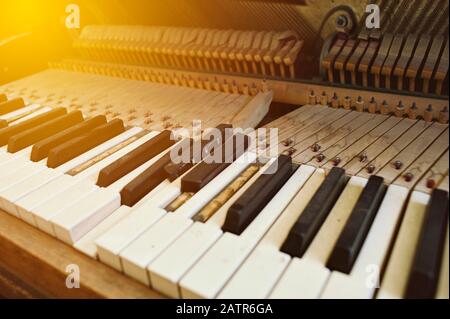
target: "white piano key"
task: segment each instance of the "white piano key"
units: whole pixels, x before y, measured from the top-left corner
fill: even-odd
[[[166,214],[163,218],[131,244],[120,254],[124,272],[128,275],[145,284],[150,286],[150,283],[146,268],[149,263],[155,258],[180,235],[192,224],[192,220],[176,214]]]
[[[79,181],[78,183],[72,186],[48,200],[44,201],[44,203],[32,209],[31,213],[34,217],[35,222],[37,227],[42,230],[53,236],[56,236],[54,228],[52,224],[52,219],[56,216],[70,208],[74,203],[77,204],[82,200],[100,188],[87,181]]]
[[[256,162],[256,153],[245,153],[229,166],[220,174],[215,178],[213,183],[209,183],[194,195],[184,204],[173,213],[175,213],[190,218],[206,205],[221,191],[236,178],[251,164]]]
[[[268,293],[290,261],[290,256],[272,247],[266,246],[258,246],[244,263],[218,296],[219,299],[229,299],[266,298]],[[258,280],[262,278],[264,280]]]
[[[111,148],[127,140],[142,131],[143,129],[138,127],[134,127],[118,135],[104,143],[103,143],[96,147],[75,158],[56,168],[59,171],[64,173],[74,168],[95,157],[101,154]]]
[[[106,158],[73,177],[66,177],[64,183],[50,183],[55,179],[48,176],[49,172],[63,173],[56,170],[49,169],[45,172],[41,172],[41,174],[33,176],[26,184],[26,186],[17,185],[14,189],[8,190],[10,194],[14,193],[14,195],[8,195],[12,198],[8,198],[11,206],[16,206],[16,213],[23,219],[34,225],[34,219],[29,212],[33,208],[37,205],[37,201],[42,203],[43,193],[44,191],[50,194],[59,193],[68,188],[76,184],[80,180],[89,178],[94,185],[96,182],[99,171],[104,167],[130,152],[158,134],[157,132],[151,132],[123,148],[119,151]],[[112,140],[106,142],[111,147]],[[45,187],[43,191],[39,191],[41,187]],[[37,191],[37,194],[33,194],[32,191]],[[112,142],[117,143],[117,140]]]
[[[61,175],[54,180],[38,188],[38,189],[23,197],[16,202],[15,201],[16,212],[20,217],[23,220],[27,222],[32,225],[36,226],[35,219],[32,212],[35,208],[43,204],[47,201],[62,193],[64,191],[74,182],[74,177],[67,175]]]
[[[97,163],[93,165],[81,172],[76,175],[77,178],[87,178],[91,179],[94,183],[97,181],[99,172],[105,167],[111,164],[140,146],[159,134],[159,132],[153,131],[135,141]]]
[[[1,148],[2,152],[0,152],[0,165],[2,165],[5,163],[9,162],[18,158],[19,157],[25,157],[28,161],[31,154],[32,147],[28,147],[15,153],[9,153],[7,150],[8,146],[7,145]]]
[[[303,258],[301,259],[297,258],[293,258],[287,268],[285,272],[281,277],[274,290],[270,295],[270,299],[313,299],[318,297],[325,284],[330,272],[323,264],[311,259]]]
[[[76,184],[83,180],[90,178],[90,183],[94,184],[97,178],[92,178],[92,175],[97,176],[99,171],[105,166],[109,165],[110,163],[131,151],[149,139],[155,136],[157,133],[152,132],[125,147],[116,153],[106,158],[80,174],[75,176],[64,176],[64,181],[53,180],[49,182],[47,178],[38,179],[40,178],[35,176],[34,184],[38,189],[18,200],[15,204],[18,215],[23,219],[31,224],[35,224],[31,210],[42,204],[49,199],[47,194],[60,194],[72,187],[77,187]],[[101,154],[104,149],[108,149],[122,142],[141,131],[138,127],[135,131],[128,130],[126,135],[122,134],[104,143],[98,147],[90,151],[88,157],[85,153],[79,157],[65,164],[63,171],[77,166],[79,162],[83,163],[91,158]],[[80,189],[74,193],[78,195],[77,199],[81,198]],[[45,229],[53,229],[46,225]],[[93,189],[87,188],[88,193]],[[84,159],[80,160],[81,156]],[[90,172],[91,176],[88,175]]]
[[[114,212],[79,240],[73,245],[76,249],[93,258],[97,258],[97,249],[95,244],[95,240],[108,231],[112,227],[125,218],[129,215],[132,209],[126,206],[122,206]]]
[[[98,256],[101,261],[119,271],[123,270],[119,255],[120,252],[149,228],[167,212],[161,207],[165,207],[177,197],[181,192],[181,176],[173,182],[163,187],[156,195],[152,196],[139,207],[137,207],[124,219],[99,238],[96,241]]]
[[[102,262],[114,268],[119,271],[122,271],[122,264],[119,256],[120,252],[143,233],[164,215],[166,211],[160,208],[150,205],[145,204],[133,211],[119,223],[110,228],[106,233],[99,237],[96,241],[97,250],[99,258]]]
[[[290,256],[279,251],[287,235],[289,230],[298,218],[325,178],[325,172],[321,169],[316,170],[309,166],[303,165],[302,167],[310,177],[300,190],[295,196],[271,228],[234,276],[227,284],[219,296],[219,298],[227,298],[233,296],[233,298],[266,298],[290,261]]]
[[[39,166],[30,166],[34,168],[32,169],[25,170],[17,173],[17,176],[21,175],[25,177],[21,180],[17,179],[17,183],[12,183],[5,189],[0,190],[0,207],[11,214],[15,215],[19,218],[14,202],[20,198],[24,194],[30,193],[38,189],[41,185],[36,185],[36,180],[49,182],[54,179],[59,177],[63,174],[54,170],[45,168],[39,169]],[[37,174],[33,174],[36,170]]]
[[[34,112],[19,119],[9,124],[9,126],[11,126],[22,123],[28,120],[40,115],[48,112],[52,110],[52,108],[50,107],[45,107],[38,109]]]
[[[270,201],[246,229],[238,236],[226,232],[218,241],[182,279],[180,283],[182,297],[187,298],[214,298],[224,286],[232,275],[240,266],[267,231],[308,179],[311,174],[309,169],[306,171],[300,167],[291,177],[276,195]]]
[[[117,191],[106,188],[100,188],[96,190],[56,215],[51,220],[55,233],[56,237],[69,244],[72,244],[81,238],[94,227],[120,207],[121,202],[120,195]]]
[[[178,282],[187,271],[217,240],[223,233],[221,229],[215,225],[204,223],[196,222],[189,228],[170,246],[152,263],[147,267],[149,275],[151,286],[157,290],[172,298],[180,298],[179,292]]]
[[[0,116],[0,120],[5,120],[7,121],[13,119],[17,117],[28,113],[29,112],[39,109],[41,106],[40,104],[34,103],[35,104],[28,105],[22,108],[6,114]]]
[[[375,291],[378,287],[379,278],[392,241],[394,237],[396,228],[401,217],[403,207],[409,192],[406,188],[390,184],[367,236],[349,275],[345,276],[336,271],[332,272],[329,281],[323,291],[323,298],[340,298],[361,299],[373,298]],[[345,289],[352,285],[352,289]]]
[[[222,233],[221,228],[225,220],[228,209],[261,175],[274,161],[269,161],[222,206],[206,223],[197,222],[187,230],[153,262],[147,268],[150,277],[150,281],[153,288],[171,297],[176,298],[180,297],[179,293],[178,282],[182,277],[198,260],[217,239]]]
[[[359,278],[336,271],[331,274],[329,279],[321,295],[321,299],[371,299],[372,294],[368,288],[369,281],[363,280]]]
[[[209,202],[251,164],[255,162],[256,158],[256,154],[252,153],[243,155],[230,165],[213,180],[204,187],[193,196],[184,204],[174,212],[165,216],[126,248],[120,255],[124,269],[124,272],[145,284],[150,284],[147,272],[147,267],[163,250],[177,239],[193,222],[190,218]]]
[[[398,299],[403,297],[408,281],[410,271],[413,261],[417,244],[420,234],[421,227],[424,219],[428,203],[431,195],[416,191],[412,191],[408,204],[401,224],[382,280],[380,289],[376,298],[385,299]]]
[[[0,203],[4,210],[19,217],[16,207],[14,203],[22,197],[36,190],[41,186],[61,176],[63,174],[52,169],[45,169],[40,172],[13,186],[8,188],[0,193]],[[42,184],[38,183],[38,182],[46,181]]]
[[[5,179],[6,175],[7,176],[13,172],[25,166],[30,164],[31,162],[25,158],[20,157],[14,160],[8,161],[2,164],[0,164],[0,181]]]
[[[34,163],[30,162],[19,169],[10,171],[10,174],[6,175],[0,179],[0,197],[2,192],[7,189],[14,186],[19,183],[46,169],[44,166]],[[1,207],[1,200],[0,205]]]
[[[154,157],[128,174],[109,186],[105,189],[100,189],[89,195],[66,209],[61,211],[56,215],[52,217],[53,227],[58,238],[66,242],[71,244],[79,239],[115,210],[119,208],[121,203],[120,193],[121,189],[171,150],[169,149]],[[92,204],[92,209],[89,209],[88,203]],[[83,209],[80,209],[80,204],[82,205]]]
[[[447,224],[447,233],[444,247],[444,251],[442,259],[441,269],[438,284],[436,296],[437,299],[449,299],[449,229]]]

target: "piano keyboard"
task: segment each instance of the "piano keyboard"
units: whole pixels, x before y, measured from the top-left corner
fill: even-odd
[[[267,147],[279,149],[279,157],[257,156],[245,137],[226,163],[172,164],[168,154],[173,149],[191,141],[185,137],[172,141],[170,130],[154,130],[138,125],[127,125],[118,117],[81,113],[82,108],[38,107],[19,99],[1,95],[0,116],[8,125],[0,129],[0,208],[34,227],[167,296],[179,298],[448,298],[448,124],[405,117],[403,113],[382,114],[318,105],[306,105],[268,124],[265,128],[279,128],[279,145],[270,139]],[[217,145],[225,149],[230,139]],[[222,131],[231,125],[215,125]],[[231,141],[237,143],[240,132]]]

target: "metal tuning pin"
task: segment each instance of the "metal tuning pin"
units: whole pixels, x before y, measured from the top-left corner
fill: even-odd
[[[368,107],[368,111],[373,114],[377,112],[377,107],[378,109],[377,103],[374,97],[372,97],[369,103]]]
[[[398,105],[397,105],[394,114],[395,112],[395,116],[399,117],[403,117],[405,112],[405,108],[402,102],[403,101],[399,101]]]
[[[432,122],[433,120],[433,108],[431,104],[429,104],[427,108],[424,112],[423,117],[424,120],[428,122]]]
[[[364,101],[361,96],[358,96],[357,101],[356,99],[355,106],[356,110],[360,112],[364,112],[365,110],[365,105]]]

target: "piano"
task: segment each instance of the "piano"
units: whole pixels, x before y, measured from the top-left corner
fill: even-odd
[[[292,1],[170,0],[163,3],[130,1],[121,5],[99,1],[80,1],[81,27],[65,31],[64,6],[54,4],[45,22],[62,29],[67,49],[53,32],[46,37],[46,53],[44,65],[33,65],[26,75],[13,59],[1,58],[6,65],[0,73],[0,296],[10,298],[126,298],[287,299],[449,299],[449,254],[448,1],[401,0],[345,1]],[[23,53],[22,49],[10,45],[34,36],[24,33],[0,42],[0,56]],[[375,5],[380,11],[379,28],[370,28],[366,22],[375,14],[366,8]]]

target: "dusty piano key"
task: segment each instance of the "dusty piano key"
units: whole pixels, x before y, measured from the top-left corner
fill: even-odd
[[[403,209],[409,193],[408,189],[395,185],[390,185],[387,190],[370,229],[350,273],[346,274],[338,271],[333,271],[327,283],[322,292],[321,297],[327,299],[331,298],[354,299],[368,299],[373,298],[380,281],[380,275],[389,255],[392,242],[396,235],[397,228],[398,224],[402,217]]]
[[[123,157],[101,170],[98,178],[97,185],[101,187],[107,187],[116,181],[163,151],[174,144],[176,141],[171,138],[171,131],[165,131],[147,142]]]
[[[98,126],[106,124],[106,116],[96,116],[76,125],[70,128],[45,139],[33,145],[33,147],[30,158],[31,161],[36,162],[40,161],[47,157],[50,150],[68,141],[87,133],[91,131]]]
[[[149,200],[140,207],[134,211],[120,223],[113,227],[96,241],[98,254],[101,261],[122,272],[122,265],[119,256],[120,252],[160,219],[166,212],[163,208],[181,194],[181,176],[166,186],[158,194]]]
[[[131,212],[132,208],[126,206],[122,206],[115,211],[109,216],[103,220],[103,221],[74,244],[74,248],[93,258],[97,258],[97,249],[95,244],[95,240],[110,229],[112,227],[121,221],[128,216]]]
[[[208,162],[208,159],[198,164],[187,174],[181,179],[181,191],[195,193],[208,183],[229,166],[231,162],[245,152],[248,147],[250,142],[248,136],[244,135],[238,133],[231,138],[228,138],[222,146],[222,154],[220,163],[213,162]],[[233,152],[229,152],[231,148]]]
[[[120,190],[131,181],[166,154],[166,152],[159,154],[106,188],[100,188],[89,194],[85,197],[71,205],[51,218],[51,222],[55,231],[55,235],[62,241],[72,244],[83,236],[104,219],[120,207],[121,198],[120,197]]]
[[[405,294],[405,298],[434,298],[436,291],[440,270],[441,262],[443,253],[445,234],[447,229],[448,217],[448,192],[438,189],[432,193],[425,217],[416,250]]]
[[[185,203],[174,212],[166,215],[154,224],[139,237],[120,253],[120,256],[125,273],[146,284],[150,284],[149,283],[146,267],[153,260],[169,245],[177,239],[193,222],[191,218],[193,216],[232,181],[256,159],[255,153],[243,154],[243,155],[231,164],[213,180],[196,193]]]
[[[348,179],[345,175],[345,170],[338,168],[333,168],[305,210],[291,229],[285,241],[282,246],[281,251],[289,254],[294,257],[301,257],[305,251],[329,213],[345,186]]]
[[[292,164],[292,159],[288,156],[280,155],[273,165],[274,171],[277,171],[273,174],[263,174],[229,209],[225,222],[222,229],[225,231],[233,233],[237,235],[241,234],[244,229],[250,224],[261,210],[280,189],[294,172]]]
[[[358,198],[368,180],[352,176],[315,237],[304,254],[302,258],[295,257],[291,259],[284,272],[282,266],[278,271],[281,275],[279,280],[271,279],[276,281],[269,298],[298,298],[303,299],[318,298],[330,274],[330,270],[326,268],[326,262],[339,236],[339,234],[350,215],[352,210],[356,203]],[[300,210],[307,206],[308,200],[314,196],[311,193],[301,194],[299,192],[298,205]],[[289,225],[281,223],[280,228],[289,229]],[[285,236],[277,239],[279,247]],[[321,186],[315,186],[310,192],[313,192]],[[291,224],[296,221],[291,216]],[[312,178],[316,177],[320,172],[319,170]],[[272,270],[276,273],[277,267]],[[262,281],[267,281],[270,276]],[[322,176],[322,180],[326,177]],[[305,186],[310,186],[309,183]]]
[[[447,232],[442,260],[441,267],[438,284],[436,295],[436,299],[449,299],[449,225],[447,225]]]
[[[11,190],[11,198],[20,198],[13,203],[17,212],[22,219],[34,225],[35,223],[33,215],[40,212],[35,209],[40,205],[42,205],[48,201],[53,200],[60,201],[60,203],[55,205],[56,208],[61,208],[71,203],[58,195],[62,193],[67,189],[76,185],[81,180],[88,180],[93,185],[97,179],[98,171],[106,165],[119,158],[154,136],[156,133],[152,132],[122,149],[90,167],[75,175],[63,175],[51,180],[34,176],[35,183],[24,188],[20,188],[19,184]],[[104,143],[59,167],[55,171],[62,173],[70,172],[86,162],[111,150],[111,148],[140,134],[143,130],[139,128],[132,128],[125,132]],[[33,189],[29,193],[28,189]],[[63,179],[63,182],[58,181]],[[4,192],[9,194],[9,191]]]
[[[219,194],[195,215],[194,220],[199,220],[200,216],[203,222],[196,222],[188,229],[152,263],[147,268],[153,288],[173,298],[179,298],[178,282],[182,277],[208,249],[217,239],[222,234],[221,227],[226,217],[226,213],[233,202],[243,194],[270,165],[270,161],[262,167],[258,164],[252,164]]]
[[[56,118],[41,125],[35,127],[31,129],[15,135],[10,138],[8,142],[8,152],[15,153],[40,141],[64,130],[69,128],[83,121],[83,114],[79,111],[75,111],[66,115]]]
[[[2,115],[15,111],[24,107],[25,107],[25,103],[23,99],[21,98],[15,98],[13,99],[1,102],[0,103],[0,115]]]
[[[150,138],[155,135],[139,128],[133,128],[114,138],[94,149],[63,165],[56,169],[46,169],[39,172],[20,182],[10,186],[9,188],[5,189],[0,192],[0,205],[4,205],[4,209],[12,213],[18,214],[15,203],[19,199],[45,185],[64,173],[81,178],[89,174],[94,174],[95,164],[105,165],[111,161],[112,155],[119,156],[116,152],[122,154],[127,150],[127,146],[143,137]],[[84,174],[79,174],[86,170],[90,170]],[[102,161],[108,157],[107,161]]]
[[[17,134],[35,127],[40,125],[48,121],[64,115],[68,112],[63,108],[57,108],[52,110],[36,116],[18,124],[7,127],[0,130],[0,146],[5,146],[8,142],[9,138]]]
[[[171,162],[170,153],[168,153],[160,159],[153,165],[146,170],[140,175],[135,179],[128,184],[120,191],[121,199],[121,204],[131,207],[140,200],[147,194],[165,180],[168,176],[163,168]]]
[[[367,184],[359,198],[357,203],[353,210],[351,215],[345,226],[327,263],[328,268],[340,271],[344,273],[349,273],[354,263],[377,212],[384,195],[386,189],[383,178],[376,176],[371,176]]]
[[[212,298],[217,296],[233,275],[239,268],[273,224],[279,217],[295,195],[302,187],[310,175],[310,169],[305,170],[300,167],[292,175],[286,183],[261,211],[258,215],[239,236],[229,233],[225,233],[182,279],[180,283],[182,297],[187,298]]]
[[[325,177],[324,171],[320,170],[315,171],[313,167],[303,165],[298,169],[303,171],[304,178],[299,184],[300,188],[289,204],[282,213],[252,252],[232,277],[218,296],[218,298],[224,299],[229,298],[266,298],[279,277],[283,272],[290,260],[290,256],[279,251],[281,245],[288,232],[289,224],[293,224],[314,193],[318,188]]]
[[[55,168],[71,160],[97,146],[116,136],[125,131],[125,129],[121,120],[116,119],[109,122],[96,128],[86,135],[74,139],[52,149],[48,154],[47,165],[50,168]]]
[[[39,109],[43,108],[40,104],[34,103],[19,109],[12,112],[7,113],[3,115],[0,115],[0,120],[3,120],[6,125],[6,126],[15,121],[27,115],[31,114]]]
[[[377,295],[378,299],[398,299],[403,298],[412,264],[420,233],[420,229],[423,223],[428,204],[430,199],[430,195],[419,191],[413,191],[410,197],[395,240],[390,257],[386,266],[382,280],[380,289]]]

